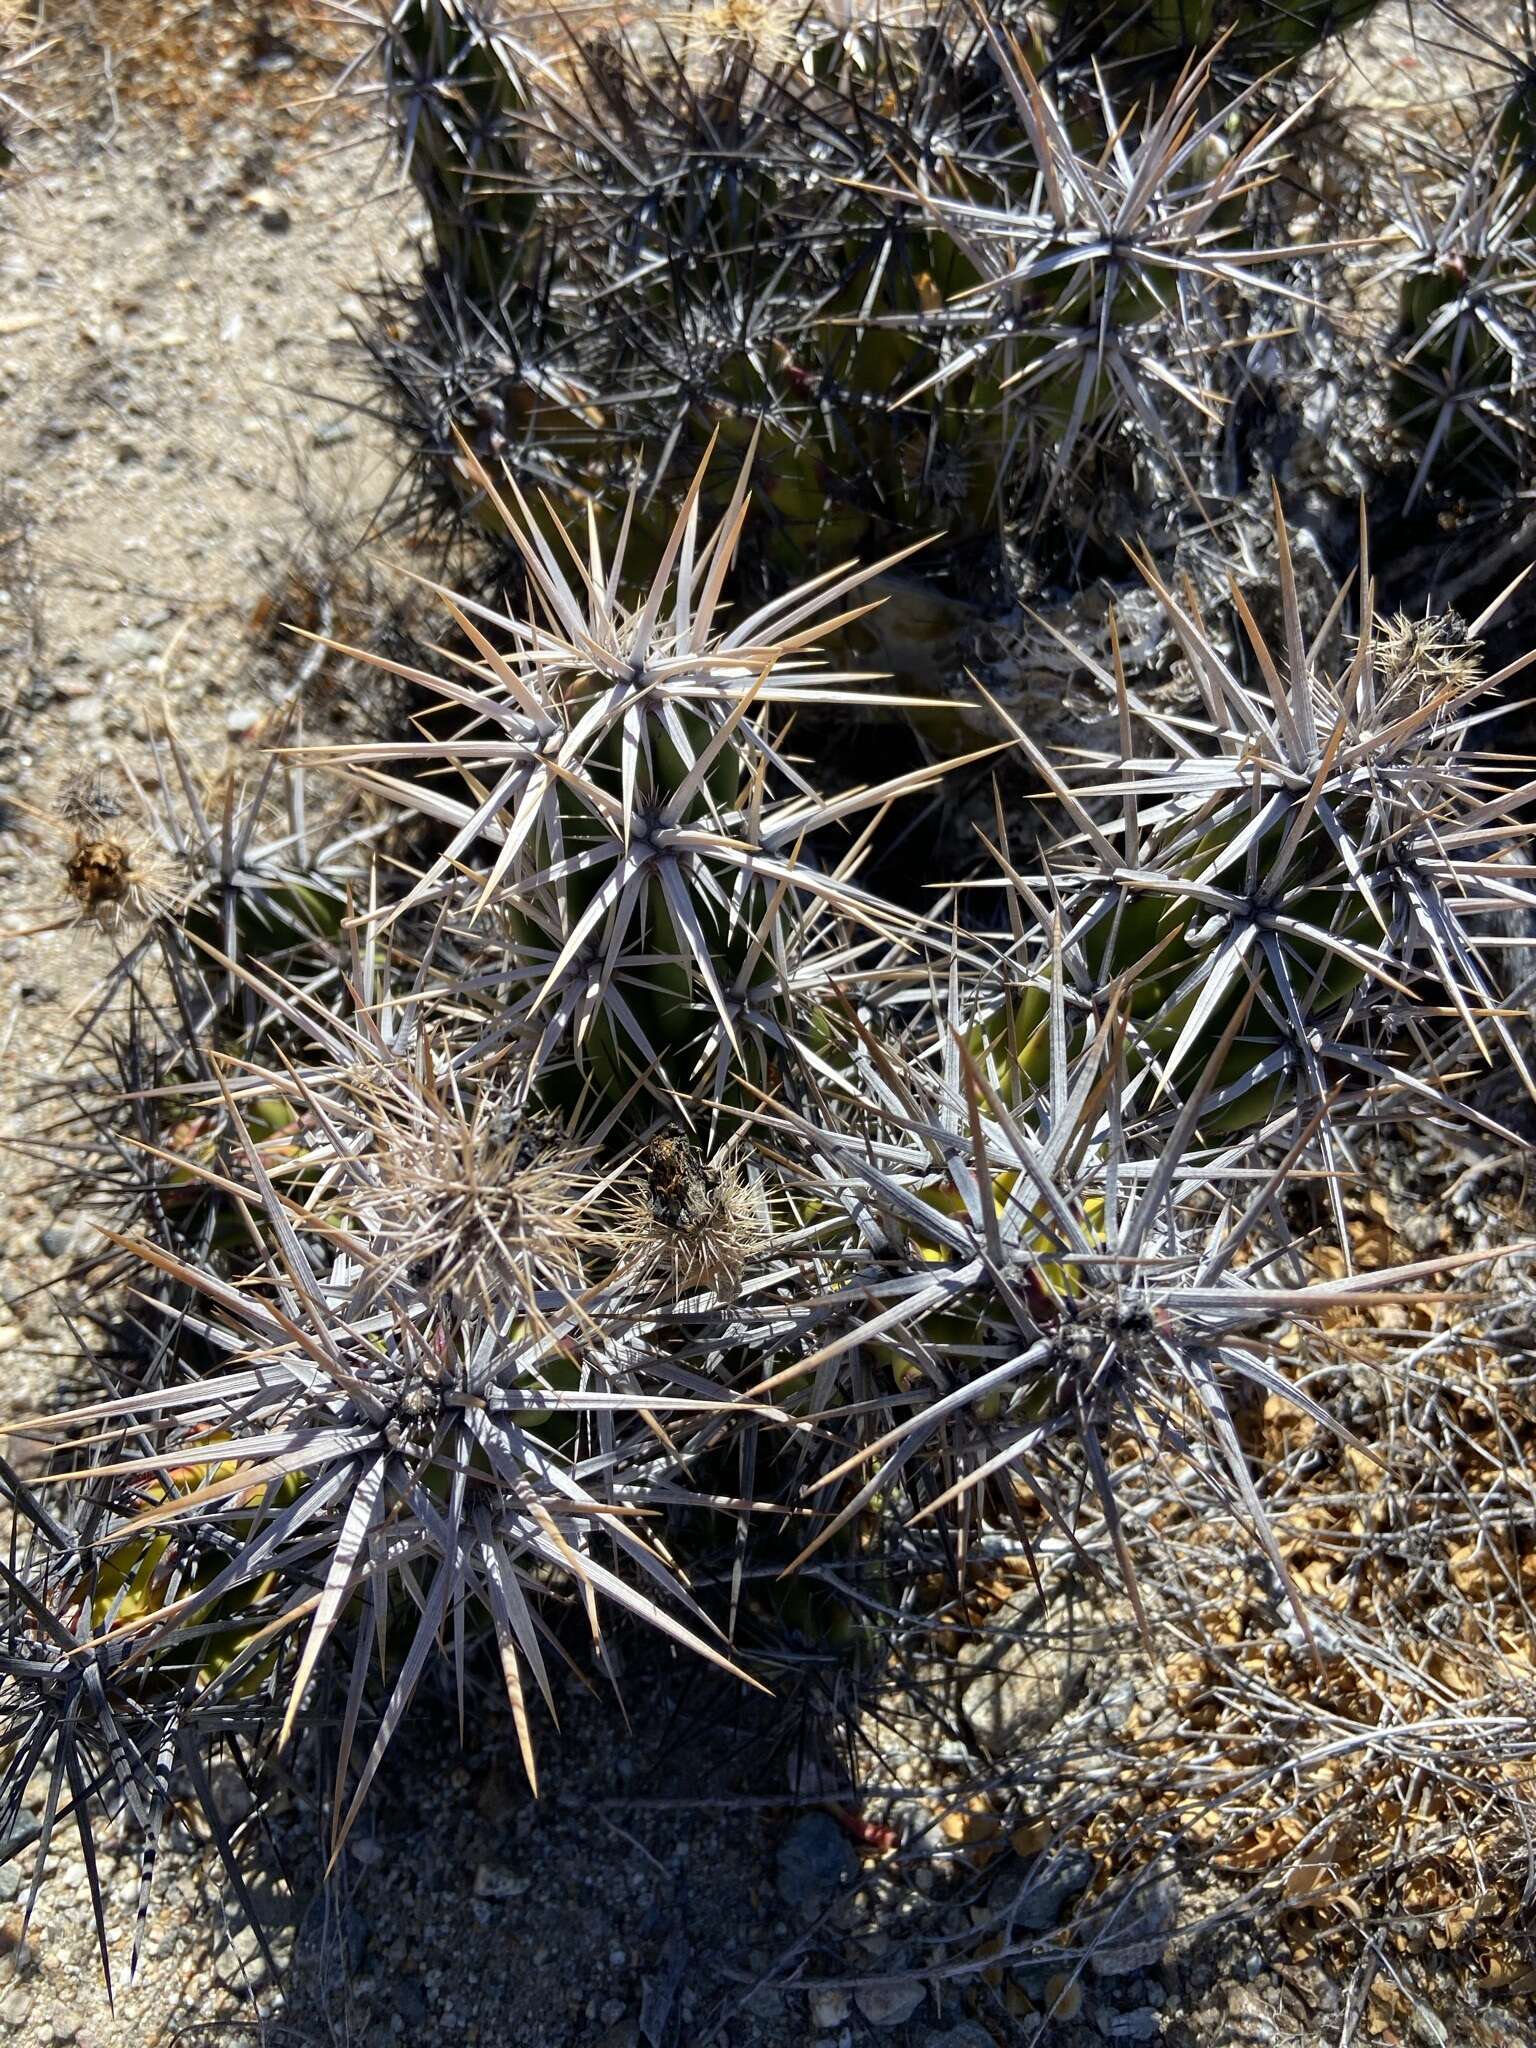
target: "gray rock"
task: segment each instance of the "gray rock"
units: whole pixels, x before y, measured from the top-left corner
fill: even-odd
[[[17,1986],[0,1998],[0,2023],[16,2031],[30,2028],[35,1995],[31,1987]]]
[[[1409,2033],[1415,2043],[1422,2044],[1422,2048],[1448,2048],[1450,2037],[1445,2025],[1429,2007],[1421,2003],[1415,2003],[1409,2021]]]
[[[926,1999],[926,1987],[920,1982],[897,1983],[872,1983],[856,1990],[855,2003],[860,2013],[870,2025],[883,2029],[900,2025],[914,2016]]]
[[[1157,2040],[1161,2035],[1163,2023],[1162,2016],[1149,2006],[1129,2011],[1101,2014],[1097,2022],[1099,2030],[1106,2038],[1116,2041],[1142,2043]]]
[[[39,1247],[48,1258],[61,1258],[67,1256],[75,1249],[74,1228],[70,1225],[54,1223],[48,1226],[40,1233]]]
[[[473,1882],[473,1896],[485,1900],[508,1900],[521,1898],[529,1892],[532,1886],[532,1879],[524,1873],[491,1863],[482,1863],[475,1871]]]
[[[857,1856],[844,1833],[829,1815],[812,1811],[797,1817],[779,1844],[776,1859],[776,1890],[781,1901],[807,1922],[820,1916],[842,1889],[856,1877],[859,1868]]]
[[[1097,1931],[1089,1968],[1097,1979],[1111,1979],[1126,1976],[1155,1966],[1161,1959],[1176,1924],[1182,1887],[1175,1873],[1166,1869],[1151,1876],[1121,1909],[1106,1916]]]
[[[1012,1908],[1015,1928],[1030,1933],[1044,1933],[1058,1926],[1065,1904],[1085,1888],[1093,1874],[1094,1860],[1083,1851],[1068,1850],[1043,1862],[1027,1880]]]
[[[996,2048],[993,2040],[977,2022],[966,2020],[948,2029],[931,2031],[923,2036],[919,2048]]]
[[[850,2015],[852,2003],[849,1993],[839,1988],[828,1988],[810,1992],[809,2008],[812,2024],[820,2031],[830,2032],[840,2026]]]
[[[971,1675],[963,1682],[962,1707],[976,1740],[988,1757],[1002,1758],[1033,1746],[1048,1734],[1082,1696],[1095,1674],[1111,1682],[1117,1674],[1106,1656],[1121,1631],[1097,1599],[1081,1591],[1053,1601],[1046,1615],[1031,1587],[1000,1610],[984,1637],[961,1650],[960,1663]]]

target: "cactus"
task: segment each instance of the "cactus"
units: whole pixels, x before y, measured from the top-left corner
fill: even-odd
[[[684,485],[713,437],[741,450],[756,436],[761,507],[752,544],[779,578],[801,579],[861,546],[867,552],[950,525],[957,544],[996,534],[1000,454],[985,392],[959,383],[943,399],[896,414],[890,401],[930,365],[942,298],[968,281],[952,246],[915,205],[893,199],[877,175],[888,156],[987,164],[1001,146],[989,132],[1008,107],[974,77],[988,46],[962,8],[952,8],[920,37],[882,30],[859,40],[857,59],[808,19],[810,75],[739,34],[649,57],[612,38],[583,48],[570,86],[541,79],[538,115],[548,178],[541,211],[509,254],[489,235],[468,263],[450,237],[402,334],[368,337],[407,427],[460,507],[494,520],[457,458],[450,430],[464,430],[487,466],[508,461],[519,476],[589,493],[615,524],[632,483],[643,487],[635,524],[658,553],[670,523],[666,493]],[[464,152],[429,96],[393,97],[399,146],[442,126],[425,159]],[[494,53],[498,40],[464,14],[436,10],[433,39]],[[409,68],[410,46],[389,58],[391,73]]]
[[[1323,40],[1342,35],[1372,13],[1377,0],[1071,0],[1062,13],[1060,36],[1064,49],[1129,64],[1160,60],[1180,64],[1192,53],[1214,52],[1221,64],[1251,78],[1298,61]]]
[[[559,559],[514,486],[512,505],[466,456],[524,561],[539,616],[532,622],[449,606],[482,659],[462,662],[463,678],[430,684],[470,724],[462,737],[337,750],[360,786],[448,827],[448,844],[390,916],[430,903],[461,956],[467,986],[497,988],[502,1011],[479,1044],[521,1046],[549,1099],[594,1093],[620,1110],[639,1090],[663,1101],[715,1100],[797,1065],[820,1029],[806,993],[872,941],[908,939],[916,921],[855,885],[846,862],[818,868],[808,850],[840,823],[921,789],[941,771],[925,769],[830,800],[814,795],[784,757],[767,722],[805,706],[871,701],[805,655],[815,637],[836,623],[865,572],[829,573],[720,630],[719,607],[747,512],[748,474],[742,470],[718,527],[706,534],[699,516],[705,469],[689,489],[646,593],[624,602],[626,525],[609,560],[592,529],[589,558]],[[466,796],[381,773],[374,760],[445,765],[469,785]]]
[[[1104,98],[1084,141],[1018,46],[998,41],[999,61],[1033,165],[1032,186],[997,203],[934,196],[929,206],[979,283],[950,297],[953,344],[936,370],[906,395],[914,399],[985,363],[1004,410],[1014,462],[1037,484],[1036,522],[1062,499],[1092,504],[1079,485],[1110,438],[1130,432],[1196,497],[1190,462],[1227,403],[1228,393],[1209,378],[1237,338],[1231,303],[1260,291],[1295,299],[1276,268],[1276,252],[1243,240],[1242,195],[1273,172],[1289,123],[1261,126],[1234,148],[1227,141],[1247,96],[1204,114],[1211,60],[1189,65],[1162,105],[1138,130]]]
[[[1048,53],[1024,26],[945,2],[923,19],[822,37],[809,17],[800,62],[737,33],[648,55],[612,35],[577,47],[566,82],[539,81],[537,117],[544,185],[518,257],[473,278],[444,251],[416,301],[367,334],[418,466],[416,504],[470,523],[501,576],[519,573],[493,506],[457,445],[462,432],[487,474],[513,476],[553,539],[541,498],[594,510],[607,547],[627,516],[628,557],[637,580],[659,562],[679,495],[710,445],[755,450],[756,515],[739,551],[734,583],[758,599],[843,561],[929,540],[916,570],[881,583],[884,611],[838,641],[844,662],[889,667],[909,693],[938,694],[945,669],[977,666],[989,622],[1014,617],[1029,548],[1048,572],[1076,576],[1084,548],[1115,547],[1113,508],[1206,488],[1225,414],[1244,389],[1241,344],[1250,307],[1287,318],[1306,297],[1288,279],[1308,250],[1271,251],[1245,234],[1248,195],[1278,167],[1290,123],[1260,123],[1249,92],[1211,106],[1208,58],[1147,109],[1099,97],[1060,106],[1039,80]],[[704,509],[717,518],[728,498],[708,483]]]
[[[307,1064],[220,1088],[232,1135],[216,1165],[188,1158],[189,1171],[240,1189],[264,1253],[235,1287],[213,1259],[194,1263],[145,1239],[136,1251],[176,1292],[157,1310],[169,1348],[157,1372],[64,1417],[38,1418],[42,1435],[90,1430],[90,1452],[70,1476],[88,1491],[96,1468],[112,1471],[110,1504],[80,1541],[75,1578],[52,1591],[53,1612],[68,1617],[86,1590],[93,1643],[138,1709],[180,1697],[201,1714],[285,1698],[279,1737],[292,1735],[316,1670],[343,1624],[357,1625],[351,1716],[338,1770],[344,1783],[369,1645],[392,1613],[410,1615],[411,1646],[398,1673],[385,1675],[381,1723],[335,1837],[343,1840],[448,1615],[459,1613],[454,1654],[462,1684],[466,1603],[495,1642],[530,1776],[535,1774],[524,1681],[549,1693],[531,1605],[554,1576],[649,1619],[719,1663],[728,1662],[662,1557],[622,1515],[643,1497],[644,1416],[705,1405],[643,1378],[623,1346],[624,1317],[578,1295],[580,1261],[603,1236],[579,1211],[591,1198],[581,1155],[531,1129],[527,1160],[515,1141],[486,1158],[486,1126],[525,1094],[505,1065],[438,1072],[406,1006],[376,1001],[350,1025],[247,970],[258,992],[313,1029]],[[299,1141],[275,1172],[247,1106],[288,1093]],[[382,967],[370,948],[360,985],[375,988]],[[657,1598],[603,1561],[606,1550]]]
[[[42,1860],[65,1813],[143,1831],[141,1921],[170,1796],[185,1773],[239,1885],[208,1765],[228,1745],[261,1790],[293,1744],[328,1743],[326,1837],[349,1836],[411,1703],[485,1668],[503,1691],[535,1784],[559,1616],[586,1623],[601,1665],[622,1617],[731,1671],[861,1670],[920,1642],[923,1682],[979,1587],[976,1559],[1055,1543],[1118,1562],[1135,1601],[1139,1561],[1186,1495],[1249,1529],[1306,1636],[1309,1590],[1263,1503],[1309,1504],[1257,1469],[1260,1407],[1342,1435],[1329,1370],[1352,1388],[1362,1347],[1345,1319],[1392,1300],[1449,1331],[1446,1308],[1492,1253],[1437,1242],[1421,1264],[1360,1252],[1355,1186],[1412,1121],[1423,1143],[1470,1125],[1506,1144],[1491,1088],[1536,1089],[1507,958],[1528,937],[1530,785],[1475,737],[1524,663],[1490,651],[1509,619],[1440,564],[1436,591],[1399,611],[1333,514],[1338,472],[1284,454],[1285,336],[1318,255],[1269,231],[1288,122],[1218,89],[1325,26],[1308,0],[1282,24],[1248,3],[1096,16],[1107,55],[1232,32],[1167,85],[1124,92],[1112,62],[1088,89],[1075,9],[1043,33],[1009,6],[851,20],[730,1],[541,59],[471,0],[390,0],[378,44],[401,156],[429,216],[434,262],[399,331],[373,337],[494,573],[444,603],[444,644],[426,654],[343,649],[418,693],[407,734],[308,745],[295,725],[207,781],[174,735],[156,735],[148,771],[30,825],[51,843],[50,919],[80,927],[105,965],[81,1012],[96,1071],[25,1141],[106,1248],[74,1270],[101,1386],[12,1427],[45,1448],[44,1470],[0,1465],[14,1533],[0,1631],[0,1834],[43,1766]],[[1438,212],[1417,187],[1405,199],[1395,417],[1417,452],[1392,544],[1453,492],[1528,481],[1529,194],[1506,138],[1482,151]],[[982,623],[1032,597],[1064,622],[1068,581],[1142,520],[1134,633],[1179,663],[1167,695],[1131,688],[1112,616],[1101,656],[1035,618],[1120,728],[1106,755],[1045,757],[1030,712],[998,709],[995,824],[939,875],[936,846],[978,814],[974,784],[926,842],[887,815],[982,758],[908,765],[839,790],[822,745],[865,709],[949,709]],[[1309,617],[1282,505],[1302,489],[1326,595]],[[1211,622],[1207,569],[1232,534],[1234,629]],[[853,673],[855,651],[888,650],[903,686]]]
[[[596,537],[562,561],[516,497],[505,510],[535,601],[523,618],[449,600],[464,646],[434,686],[457,731],[339,751],[351,777],[446,834],[412,882],[373,880],[345,925],[298,948],[338,968],[295,985],[291,936],[276,927],[214,964],[238,990],[216,1013],[259,1023],[189,1059],[157,1142],[168,1181],[206,1189],[241,1232],[187,1234],[162,1200],[116,1237],[152,1354],[109,1364],[102,1397],[16,1426],[61,1448],[45,1489],[0,1466],[0,1483],[35,1539],[6,1576],[15,1732],[6,1787],[52,1747],[63,1785],[89,1745],[128,1734],[117,1782],[150,1818],[165,1747],[202,1769],[218,1728],[288,1745],[312,1717],[339,1728],[329,1838],[339,1847],[368,1797],[407,1705],[439,1662],[460,1689],[478,1647],[494,1653],[531,1780],[536,1694],[552,1702],[538,1615],[550,1600],[637,1618],[733,1671],[730,1641],[688,1581],[692,1523],[735,1523],[729,1619],[739,1612],[764,1490],[805,1558],[847,1543],[878,1606],[901,1598],[878,1537],[896,1519],[955,1556],[1037,1504],[1070,1529],[1084,1484],[1135,1587],[1118,1501],[1126,1457],[1178,1460],[1251,1525],[1284,1583],[1237,1430],[1242,1387],[1334,1421],[1286,1369],[1294,1332],[1488,1254],[1318,1281],[1283,1218],[1287,1176],[1318,1167],[1336,1190],[1354,1095],[1379,1122],[1393,1092],[1452,1117],[1449,1071],[1469,1045],[1521,1059],[1478,922],[1490,907],[1531,908],[1529,878],[1509,848],[1522,795],[1464,747],[1484,691],[1474,643],[1489,621],[1375,620],[1366,569],[1358,647],[1340,666],[1304,637],[1282,529],[1280,648],[1250,629],[1256,688],[1219,657],[1196,615],[1148,573],[1208,701],[1208,733],[1153,720],[1166,760],[1127,759],[1096,794],[1040,763],[1075,832],[1038,877],[997,848],[1012,937],[943,929],[811,859],[810,839],[916,785],[821,798],[775,729],[796,706],[859,696],[810,643],[856,606],[852,571],[723,623],[721,597],[749,500],[745,475],[713,532],[690,489],[653,577],[634,599]],[[835,1597],[785,1596],[781,1615],[824,1646],[874,1647],[872,1619]],[[466,793],[384,772],[386,763],[452,769]],[[1392,1062],[1406,1036],[1422,1070]]]
[[[251,958],[298,985],[333,983],[349,888],[363,880],[370,851],[390,821],[359,816],[355,800],[318,802],[301,753],[293,760],[228,761],[212,775],[201,774],[185,741],[168,724],[150,739],[151,780],[95,774],[68,788],[56,813],[26,812],[30,833],[47,851],[49,907],[41,926],[77,925],[106,943],[101,981],[74,1016],[70,1058],[89,1057],[94,1071],[87,1085],[76,1070],[32,1093],[41,1128],[22,1144],[45,1168],[38,1188],[54,1207],[120,1231],[143,1225],[184,1256],[248,1242],[243,1226],[213,1181],[193,1169],[217,1162],[228,1139],[227,1114],[210,1077],[219,1058],[256,1056],[280,1016],[281,1001],[261,1003],[243,969]],[[279,1097],[250,1104],[247,1118],[275,1160],[286,1143],[290,1114]],[[117,1269],[120,1253],[106,1237],[78,1258],[76,1271]]]
[[[1057,898],[1069,967],[1091,1010],[1099,992],[1122,990],[1133,1027],[1132,1055],[1176,1101],[1200,1072],[1213,1038],[1228,1044],[1223,1066],[1204,1086],[1200,1126],[1208,1135],[1291,1118],[1304,1127],[1345,1082],[1368,1089],[1390,1080],[1432,1100],[1434,1075],[1392,1065],[1393,1043],[1426,1051],[1414,1004],[1428,996],[1449,1008],[1485,1059],[1500,1058],[1533,1086],[1489,953],[1489,916],[1529,896],[1502,846],[1523,796],[1518,786],[1466,747],[1479,711],[1514,671],[1484,674],[1478,639],[1502,600],[1469,624],[1452,615],[1378,619],[1363,538],[1361,620],[1352,655],[1329,659],[1336,619],[1309,645],[1276,496],[1284,646],[1269,648],[1240,594],[1234,594],[1260,685],[1246,685],[1190,608],[1142,564],[1205,700],[1207,755],[1169,728],[1153,728],[1170,751],[1162,759],[1134,760],[1123,676],[1098,672],[1121,702],[1127,761],[1097,793],[1119,800],[1120,824],[1102,827],[1023,736],[1018,737],[1069,807],[1080,834],[1036,886]],[[1054,1054],[1040,938],[1025,934],[1017,988],[980,1031],[972,1048],[1046,1086]],[[1025,888],[1021,909],[1041,902]]]
[[[378,44],[389,120],[399,137],[404,167],[428,209],[438,261],[485,304],[495,304],[511,279],[526,274],[527,242],[535,222],[535,202],[528,161],[530,92],[524,77],[540,71],[539,61],[491,24],[471,0],[397,0],[383,25]]]
[[[1428,488],[1432,477],[1488,477],[1496,487],[1527,472],[1531,460],[1532,396],[1536,389],[1536,247],[1529,216],[1529,191],[1515,164],[1495,162],[1487,143],[1442,208],[1412,189],[1405,189],[1401,230],[1409,245],[1393,265],[1402,282],[1391,395],[1397,430],[1418,454],[1408,500],[1410,508]]]
[[[1064,1528],[1076,1520],[1069,1493],[1085,1476],[1136,1601],[1136,1576],[1120,1522],[1111,1457],[1116,1437],[1146,1458],[1187,1460],[1255,1532],[1303,1622],[1306,1615],[1253,1487],[1228,1398],[1234,1383],[1295,1404],[1327,1428],[1337,1427],[1287,1372],[1281,1338],[1293,1322],[1423,1281],[1430,1266],[1310,1281],[1268,1220],[1297,1153],[1257,1167],[1243,1148],[1210,1151],[1197,1143],[1207,1089],[1219,1086],[1236,1020],[1214,1039],[1171,1130],[1144,1116],[1148,1091],[1128,1055],[1136,1036],[1125,1005],[1073,1053],[1066,977],[1058,954],[1046,1019],[1057,1062],[1039,1090],[1015,1067],[999,1088],[964,1048],[971,1021],[965,1009],[948,1010],[931,1057],[869,1042],[845,1081],[820,1095],[814,1119],[796,1120],[810,1193],[823,1211],[834,1336],[753,1388],[798,1413],[795,1390],[814,1387],[808,1419],[831,1444],[805,1493],[826,1515],[797,1562],[804,1564],[859,1516],[881,1508],[908,1524],[944,1517],[959,1542],[1017,1521],[1021,1502],[1036,1501]]]
[[[247,948],[268,959],[320,948],[337,938],[349,883],[365,874],[364,851],[384,828],[383,821],[354,823],[330,811],[314,816],[300,755],[286,768],[274,754],[252,767],[232,759],[211,776],[200,775],[190,751],[168,723],[149,741],[155,784],[147,789],[129,772],[122,783],[98,774],[67,789],[56,817],[29,809],[31,829],[56,850],[65,920],[87,924],[112,937],[126,974],[147,945],[174,946],[199,965],[221,960],[227,976]]]

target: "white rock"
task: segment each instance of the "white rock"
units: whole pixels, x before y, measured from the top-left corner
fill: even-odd
[[[834,1988],[812,1992],[810,1999],[810,2013],[813,2024],[819,2029],[828,2030],[836,2027],[849,2017],[851,2010],[851,2000],[848,1992]]]

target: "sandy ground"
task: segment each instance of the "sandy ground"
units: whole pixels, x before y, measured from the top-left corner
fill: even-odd
[[[74,1016],[108,958],[103,937],[54,925],[60,909],[54,841],[41,823],[81,777],[147,767],[146,737],[168,715],[207,765],[259,739],[261,718],[283,690],[294,656],[263,627],[267,600],[327,532],[361,540],[392,478],[381,434],[336,398],[348,383],[338,359],[358,290],[408,259],[407,215],[372,146],[354,147],[345,121],[317,135],[280,103],[314,87],[304,64],[254,71],[249,39],[217,37],[196,104],[178,124],[140,105],[133,44],[126,62],[92,41],[90,10],[70,14],[31,82],[50,127],[29,142],[29,175],[0,197],[0,792],[7,831],[0,838],[0,1047],[10,1100],[57,1071]],[[25,1967],[13,1981],[0,1965],[0,2021],[29,2041],[146,2042],[250,2004],[216,1992],[219,1918],[193,1860],[174,1868],[140,1988],[119,1997],[115,2018],[100,1990],[78,1860],[66,1857],[44,1884]],[[0,1153],[8,1254],[0,1286],[0,1410],[10,1419],[48,1401],[78,1370],[55,1300],[38,1290],[68,1262],[74,1219],[55,1214],[30,1157]],[[0,1872],[0,1899],[14,1900],[19,1867]],[[132,1862],[123,1860],[120,1886],[131,1914]],[[15,1915],[0,1927],[0,1949],[15,1949]]]
[[[16,1081],[50,1072],[109,942],[80,928],[35,932],[59,917],[56,841],[42,822],[81,778],[147,767],[146,737],[166,716],[195,744],[201,765],[216,766],[225,749],[252,746],[292,667],[291,643],[257,627],[282,610],[287,573],[328,532],[358,546],[393,477],[381,433],[334,396],[349,385],[340,359],[359,289],[407,259],[406,214],[372,147],[348,147],[349,131],[317,137],[230,92],[228,112],[191,141],[91,90],[98,54],[72,41],[48,55],[48,98],[87,114],[33,142],[33,174],[0,203],[0,647],[6,715],[0,727],[0,792],[14,804],[0,848],[0,1044]],[[27,1293],[48,1271],[41,1235],[56,1223],[45,1203],[21,1191],[34,1176],[24,1161],[7,1162],[9,1264],[0,1323],[9,1413],[32,1405],[46,1389],[48,1312]]]

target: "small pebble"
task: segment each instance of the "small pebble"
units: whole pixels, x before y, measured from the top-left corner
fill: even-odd
[[[824,2030],[836,2028],[850,2016],[852,2000],[846,1991],[833,1988],[812,1992],[809,2001],[811,2019],[815,2026]]]
[[[858,1875],[858,1860],[845,1834],[829,1815],[815,1812],[799,1815],[778,1845],[776,1860],[776,1887],[780,1900],[807,1920],[819,1918],[840,1891]]]
[[[926,1987],[920,1982],[880,1983],[876,1982],[862,1987],[855,1992],[855,2001],[859,2011],[871,2026],[884,2029],[901,2025],[916,2014],[926,1998]]]
[[[119,629],[112,634],[109,643],[109,655],[111,659],[120,660],[142,659],[158,651],[159,641],[155,634],[138,625],[130,625]]]

